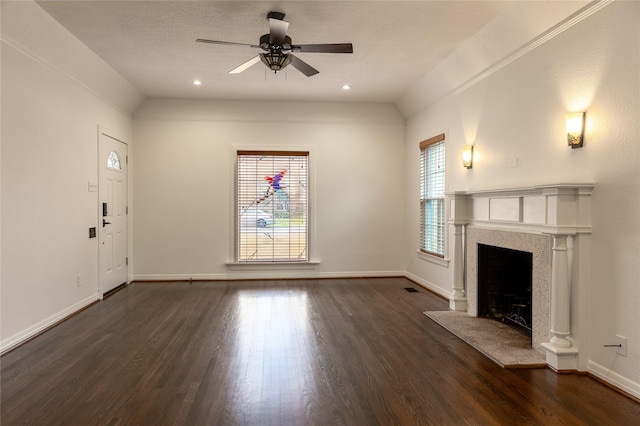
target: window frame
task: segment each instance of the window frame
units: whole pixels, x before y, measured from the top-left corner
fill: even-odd
[[[312,216],[311,210],[312,198],[311,149],[306,148],[298,149],[272,149],[246,148],[234,147],[233,154],[235,163],[234,174],[235,188],[232,194],[234,210],[232,217],[235,224],[232,228],[232,233],[234,252],[233,256],[234,261],[226,264],[231,265],[261,265],[265,266],[274,265],[312,265],[318,263],[311,260],[312,250],[312,230],[310,217]],[[305,228],[303,232],[305,241],[304,253],[307,255],[302,259],[292,257],[280,259],[276,257],[263,259],[241,259],[241,224],[240,211],[241,207],[239,182],[240,172],[239,167],[240,157],[244,155],[249,156],[263,155],[266,156],[279,157],[302,156],[306,157],[306,205]]]
[[[419,202],[420,206],[419,223],[419,251],[420,253],[444,260],[447,252],[447,231],[446,222],[447,214],[445,189],[446,191],[446,151],[445,134],[444,132],[419,143],[420,153],[419,167],[420,181],[420,193]],[[444,151],[442,161],[443,168],[441,172],[442,183],[439,196],[427,196],[427,189],[429,185],[428,179],[430,175],[427,168],[427,160],[425,157],[430,149],[435,147],[441,143]],[[437,217],[441,219],[435,222],[436,232],[436,239],[442,242],[436,241],[435,246],[440,246],[443,252],[428,250],[427,228],[429,227],[427,211],[427,203],[434,200],[438,202],[440,211]]]

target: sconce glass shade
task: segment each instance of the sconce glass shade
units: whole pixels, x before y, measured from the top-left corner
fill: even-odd
[[[276,73],[284,68],[291,63],[293,58],[290,53],[274,52],[269,52],[267,53],[260,53],[259,56],[262,61],[268,68]]]
[[[468,169],[472,168],[473,158],[473,146],[471,145],[467,145],[463,146],[462,154],[462,158],[463,166]]]
[[[579,112],[565,115],[567,135],[568,145],[574,148],[578,148],[583,146],[584,122],[584,112]]]

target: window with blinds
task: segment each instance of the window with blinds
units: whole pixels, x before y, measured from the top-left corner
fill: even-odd
[[[420,247],[421,251],[441,257],[445,255],[445,218],[444,203],[445,181],[445,135],[441,134],[420,143],[421,156],[420,163]]]
[[[308,152],[252,151],[237,151],[237,262],[308,262]]]

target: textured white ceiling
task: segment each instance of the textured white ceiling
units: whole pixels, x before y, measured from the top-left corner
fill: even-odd
[[[38,5],[148,97],[210,98],[229,99],[322,101],[395,102],[414,83],[512,3],[505,1],[39,1]],[[296,44],[352,42],[355,54],[297,53],[299,57],[321,72],[309,79],[293,68],[277,74],[270,72],[260,63],[240,74],[230,75],[228,71],[256,55],[260,51],[249,47],[214,45],[195,43],[196,37],[257,44],[260,35],[268,32],[267,12],[274,10],[286,13],[285,20],[290,23],[288,34]],[[347,92],[340,89],[343,84],[350,84],[354,88]],[[197,88],[190,83],[196,78],[204,84]]]

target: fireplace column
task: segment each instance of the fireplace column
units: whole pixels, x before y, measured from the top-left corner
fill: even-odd
[[[549,342],[541,344],[547,351],[546,359],[548,364],[556,370],[576,370],[576,357],[578,352],[568,337],[571,333],[570,318],[571,293],[569,275],[569,264],[567,240],[568,235],[552,235],[553,242],[551,272],[551,296],[550,329],[552,336]]]
[[[468,198],[464,193],[456,192],[446,194],[449,207],[449,218],[448,223],[454,227],[453,255],[452,263],[453,273],[452,292],[449,297],[449,306],[452,311],[467,311],[467,298],[465,289],[464,272],[465,268],[464,237],[464,229],[468,222]]]
[[[463,241],[463,224],[454,223],[454,244],[453,267],[453,291],[450,300],[450,309],[454,311],[467,311],[467,302],[464,285],[464,264]]]

